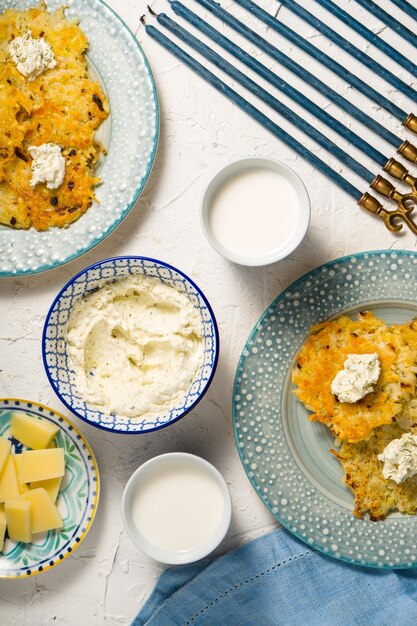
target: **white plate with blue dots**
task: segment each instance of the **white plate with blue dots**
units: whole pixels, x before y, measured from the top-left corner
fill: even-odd
[[[334,438],[327,426],[309,421],[309,413],[295,395],[291,375],[297,353],[308,335],[311,327],[319,322],[345,314],[355,316],[360,311],[370,310],[390,324],[408,322],[417,316],[417,256],[416,252],[383,250],[351,255],[323,265],[303,276],[283,291],[267,309],[254,328],[241,355],[236,374],[233,399],[233,417],[236,443],[243,466],[258,495],[279,522],[305,543],[332,557],[362,566],[385,568],[415,568],[417,564],[417,517],[395,512],[379,523],[353,516],[354,503],[353,495],[344,484],[342,466],[328,450],[334,447]]]
[[[150,174],[156,153],[159,131],[159,106],[153,77],[147,60],[137,40],[121,19],[102,0],[47,0],[48,9],[52,11],[65,4],[68,8],[66,12],[67,19],[77,19],[89,42],[87,57],[91,77],[100,82],[110,104],[110,116],[99,128],[96,137],[107,150],[107,155],[102,159],[97,172],[103,182],[94,190],[97,199],[85,214],[67,228],[53,228],[45,232],[39,232],[32,228],[28,230],[17,230],[0,225],[0,276],[11,276],[32,274],[48,270],[73,260],[98,244],[114,230],[132,209],[139,197]],[[36,0],[2,0],[1,9],[14,8],[24,10],[37,5]]]

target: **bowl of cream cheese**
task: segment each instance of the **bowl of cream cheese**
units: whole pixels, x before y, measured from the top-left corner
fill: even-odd
[[[84,269],[66,284],[55,299],[46,317],[42,340],[43,361],[48,379],[61,401],[77,416],[97,427],[123,433],[143,433],[165,427],[181,418],[197,404],[207,390],[214,375],[218,359],[219,337],[214,313],[204,295],[194,282],[179,270],[161,261],[145,257],[130,256],[106,259]]]

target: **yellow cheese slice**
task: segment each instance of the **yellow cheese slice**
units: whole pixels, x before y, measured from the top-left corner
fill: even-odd
[[[25,493],[25,492],[29,490],[29,488],[27,484],[21,482],[18,474],[17,465],[16,459],[17,459],[19,455],[12,455],[13,461],[14,461],[17,479],[19,494]]]
[[[42,449],[47,448],[60,428],[45,419],[40,419],[19,412],[12,415],[10,422],[11,435],[26,446],[33,449]]]
[[[11,539],[16,541],[29,542],[32,540],[31,518],[31,501],[23,501],[13,500],[11,501],[7,501],[4,506],[6,517],[8,534]]]
[[[5,466],[2,473],[0,477],[0,502],[4,502],[8,500],[15,500],[19,495],[19,488],[17,476],[13,456],[9,454],[6,460]]]
[[[23,500],[31,503],[31,512],[32,532],[35,533],[41,532],[58,528],[62,528],[63,522],[56,506],[52,501],[46,490],[42,488],[36,488],[38,489],[31,490],[19,496],[19,500]]]
[[[56,449],[36,450],[26,451],[19,455],[16,455],[16,465],[20,483],[31,483],[36,481],[59,477],[64,475],[65,471],[65,458],[63,448],[54,448]]]
[[[45,489],[50,497],[53,503],[56,501],[62,481],[62,477],[59,477],[46,480],[31,482],[30,489],[34,489],[41,488]]]
[[[6,515],[4,510],[4,506],[0,503],[0,553],[3,549],[6,529],[7,524],[6,519]]]
[[[10,441],[4,438],[0,438],[0,476],[5,465],[6,461],[7,458],[10,453],[11,444]]]

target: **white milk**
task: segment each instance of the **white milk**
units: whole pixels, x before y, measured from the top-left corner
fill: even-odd
[[[246,169],[228,178],[213,195],[210,214],[210,224],[213,234],[219,243],[229,250],[235,253],[254,257],[274,251],[291,238],[297,229],[300,217],[300,207],[297,193],[291,183],[282,174],[267,168],[255,167]]]
[[[132,512],[133,521],[143,538],[153,545],[163,550],[174,551],[191,550],[203,544],[217,532],[221,524],[224,510],[224,498],[220,487],[215,478],[202,468],[180,460],[174,464],[156,469],[151,475],[143,478],[133,499]]]

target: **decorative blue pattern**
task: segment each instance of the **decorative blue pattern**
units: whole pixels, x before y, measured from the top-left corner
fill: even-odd
[[[43,361],[50,383],[62,402],[80,418],[96,426],[107,430],[133,434],[160,429],[181,418],[193,408],[206,392],[214,375],[218,359],[219,339],[216,321],[212,309],[202,292],[187,276],[172,266],[150,258],[128,256],[104,260],[83,270],[63,288],[51,306],[45,321],[42,342]],[[98,410],[85,401],[78,393],[74,372],[68,366],[68,362],[65,338],[67,324],[73,305],[85,295],[101,287],[106,283],[134,274],[139,274],[156,277],[185,294],[201,316],[204,340],[204,354],[202,364],[184,398],[166,412],[150,420],[133,419],[118,415],[106,414]]]
[[[383,522],[373,522],[368,519],[358,520],[353,514],[353,495],[343,483],[343,472],[339,462],[328,450],[336,445],[329,429],[308,419],[309,413],[292,392],[291,373],[297,353],[313,325],[344,313],[355,315],[361,310],[370,310],[389,323],[405,323],[417,316],[417,253],[404,251],[373,251],[341,258],[320,267],[300,278],[277,297],[256,324],[243,351],[236,373],[233,401],[233,416],[236,442],[243,466],[257,493],[275,517],[301,540],[327,554],[346,561],[366,566],[385,568],[417,568],[417,517],[392,512]]]
[[[121,19],[102,0],[47,0],[48,8],[52,11],[64,5],[68,7],[66,14],[69,19],[79,19],[81,28],[89,39],[88,58],[90,76],[100,82],[110,102],[110,116],[98,129],[96,137],[106,148],[108,153],[99,166],[97,172],[103,183],[94,191],[99,203],[94,203],[87,212],[67,228],[53,228],[45,232],[38,232],[32,228],[28,230],[16,230],[0,225],[0,276],[31,274],[47,270],[72,260],[91,249],[111,233],[133,208],[145,185],[153,165],[158,142],[159,128],[159,106],[152,73],[145,56],[137,40]],[[23,10],[38,4],[37,0],[3,0],[0,4],[0,12],[11,7]]]
[[[61,562],[75,549],[84,538],[94,518],[98,502],[100,486],[97,466],[91,449],[81,433],[63,416],[49,408],[33,402],[12,398],[0,399],[0,436],[6,437],[11,441],[13,454],[19,454],[26,448],[19,442],[10,436],[9,423],[12,414],[20,411],[26,414],[52,422],[60,428],[55,438],[56,444],[65,450],[66,471],[58,498],[57,505],[64,522],[64,528],[52,531],[35,536],[32,542],[28,544],[6,540],[5,546],[0,556],[0,578],[12,578],[25,577],[37,574]]]

